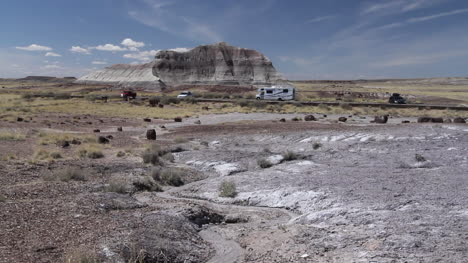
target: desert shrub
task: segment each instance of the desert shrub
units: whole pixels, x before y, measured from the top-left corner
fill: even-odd
[[[119,157],[123,157],[127,154],[123,151],[118,151],[120,152],[117,152],[116,156]]]
[[[151,144],[142,154],[142,158],[144,163],[150,163],[154,165],[160,165],[162,164],[160,158],[158,157],[161,157],[167,153],[168,153],[167,149],[163,149],[159,147],[159,146],[155,144]]]
[[[161,158],[165,160],[170,162],[174,162],[175,158],[173,154],[171,153],[167,153],[165,154],[161,157]]]
[[[342,109],[347,110],[352,110],[353,107],[348,103],[340,103],[339,105]]]
[[[104,154],[102,152],[101,148],[100,148],[93,146],[83,146],[85,147],[81,147],[78,151],[78,155],[83,158],[97,159],[105,157],[104,156]]]
[[[193,97],[187,97],[183,99],[181,99],[185,102],[191,104],[197,104],[197,100]]]
[[[121,180],[113,180],[105,187],[105,191],[108,192],[113,192],[117,193],[124,194],[128,193],[129,191],[127,184],[127,183]]]
[[[137,191],[162,191],[162,189],[160,185],[156,183],[156,182],[152,177],[148,176],[143,176],[145,177],[139,178],[133,182],[133,186],[135,187]]]
[[[62,156],[60,152],[51,152],[50,155],[51,158],[56,159],[61,159],[62,157]]]
[[[240,100],[237,102],[240,107],[248,107],[250,103],[249,101],[245,100]]]
[[[160,100],[160,104],[166,105],[173,104],[177,104],[181,101],[175,97],[163,96]]]
[[[324,104],[320,104],[319,103],[318,108],[322,110],[329,111],[330,109],[330,107],[328,105]]]
[[[267,106],[267,102],[266,104],[265,102],[256,100],[257,101],[252,101],[250,105],[251,107],[256,108],[265,108]]]
[[[246,94],[242,97],[245,99],[255,99],[255,95],[253,94]]]
[[[181,137],[176,137],[174,140],[175,143],[184,143],[188,142],[188,139]]]
[[[12,132],[0,132],[0,140],[15,141],[22,141],[26,139],[26,136],[23,134]]]
[[[427,159],[423,156],[419,154],[415,154],[415,158],[417,162],[425,162],[426,160]]]
[[[298,159],[300,157],[297,153],[290,151],[286,151],[286,152],[282,154],[284,162],[285,161],[290,161]]]
[[[159,97],[153,96],[155,97],[151,97],[149,100],[149,105],[153,107],[157,106],[160,102],[161,101],[160,97]]]
[[[54,172],[45,176],[42,178],[46,181],[60,181],[64,182],[75,181],[86,181],[86,174],[81,169],[68,167],[69,168],[62,169]]]
[[[78,249],[68,253],[65,257],[65,262],[68,263],[98,263],[102,262],[94,251],[82,249]]]
[[[314,142],[312,146],[313,149],[316,150],[322,147],[322,144],[317,142]]]
[[[43,149],[39,149],[35,151],[33,155],[33,159],[36,160],[45,160],[49,158],[50,156],[49,152],[47,150]]]
[[[71,94],[69,93],[54,93],[52,97],[57,100],[62,100],[69,99],[71,98]]]
[[[258,163],[259,167],[264,168],[268,168],[273,166],[273,164],[269,161],[266,159],[262,158],[262,159],[257,160],[257,165]]]
[[[223,181],[220,186],[219,189],[219,196],[222,197],[234,198],[237,194],[236,186],[234,182],[228,181]]]
[[[162,170],[160,174],[161,180],[163,182],[167,184],[167,185],[176,186],[180,186],[184,184],[182,177],[183,177],[185,172],[183,170],[176,168],[167,168]]]

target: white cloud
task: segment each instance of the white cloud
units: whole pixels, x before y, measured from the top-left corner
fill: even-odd
[[[107,62],[103,61],[93,61],[92,64],[95,65],[102,65],[109,64]]]
[[[214,28],[215,24],[201,22],[189,17],[182,16],[176,11],[171,9],[175,1],[171,2],[155,1],[144,0],[147,8],[128,12],[129,16],[135,20],[143,24],[169,33],[175,35],[193,40],[196,40],[206,42],[220,42],[223,38]],[[188,5],[186,8],[190,8]]]
[[[85,54],[90,54],[90,53],[89,49],[83,48],[79,46],[72,46],[72,48],[70,50],[71,52]]]
[[[153,50],[149,51],[143,51],[135,53],[124,54],[123,57],[126,58],[131,59],[135,59],[141,61],[148,61],[153,60],[157,52],[159,52],[159,50]]]
[[[408,22],[413,23],[417,22],[421,22],[430,20],[442,17],[454,15],[468,12],[468,8],[464,9],[460,9],[448,12],[445,12],[428,16],[413,18],[409,19]]]
[[[169,51],[181,52],[181,53],[190,51],[192,49],[190,48],[172,48],[174,49],[169,49]]]
[[[46,65],[42,68],[45,69],[62,69],[62,67],[57,65]]]
[[[103,45],[100,45],[94,48],[101,51],[110,51],[114,52],[127,51],[127,49],[122,47],[111,44],[107,44]]]
[[[322,16],[311,19],[306,21],[305,24],[315,23],[324,21],[332,19],[336,17],[335,15],[330,15],[326,16]]]
[[[53,50],[52,48],[45,46],[43,46],[35,44],[31,44],[30,46],[22,47],[16,47],[16,49],[28,51],[49,51]]]
[[[382,14],[386,15],[394,13],[404,13],[426,8],[430,7],[445,0],[391,0],[393,1],[375,3],[368,6],[362,10],[361,15],[378,14],[382,15]]]
[[[52,52],[48,52],[44,55],[47,57],[61,57],[61,55],[57,53]]]
[[[144,47],[145,45],[145,43],[143,42],[139,42],[135,41],[130,38],[126,38],[121,42],[121,46],[122,45],[128,48],[129,50],[134,51],[138,51],[138,48]]]

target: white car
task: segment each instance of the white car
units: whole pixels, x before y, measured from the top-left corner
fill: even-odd
[[[193,94],[189,91],[183,91],[185,92],[181,92],[177,97],[178,99],[182,99],[186,98],[193,97]]]

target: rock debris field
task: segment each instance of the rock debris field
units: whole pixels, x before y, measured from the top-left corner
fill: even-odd
[[[177,143],[180,149],[173,152],[174,160],[169,166],[191,171],[181,187],[163,186],[163,191],[134,191],[128,194],[104,191],[111,177],[129,181],[148,173],[153,168],[142,163],[140,157],[106,158],[99,160],[69,162],[65,161],[46,165],[1,164],[1,192],[6,198],[1,206],[0,262],[42,262],[59,261],[70,251],[83,245],[94,252],[103,262],[125,262],[140,255],[148,262],[466,262],[468,254],[468,128],[466,124],[442,123],[413,123],[402,124],[400,119],[392,119],[386,124],[372,124],[365,120],[343,123],[327,121],[337,117],[333,116],[312,122],[291,121],[291,116],[280,114],[230,114],[200,117],[202,125],[194,125],[192,119],[177,123],[166,123],[163,130],[159,124],[122,129],[127,133],[115,133],[114,137],[122,136],[135,143],[145,143],[146,128],[156,128],[158,135],[156,142],[163,145],[181,137],[187,141]],[[41,179],[47,171],[71,163],[99,175],[84,182],[62,183],[44,183]],[[220,186],[226,183],[233,185],[236,190],[228,197],[220,197]],[[115,130],[111,125],[101,130]]]

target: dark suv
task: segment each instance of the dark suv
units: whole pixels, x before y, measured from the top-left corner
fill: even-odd
[[[135,99],[137,95],[137,93],[133,91],[129,90],[125,90],[121,92],[121,97],[126,100],[129,98]]]
[[[393,93],[391,97],[389,99],[389,103],[394,104],[406,104],[406,100],[399,94],[397,93]]]

